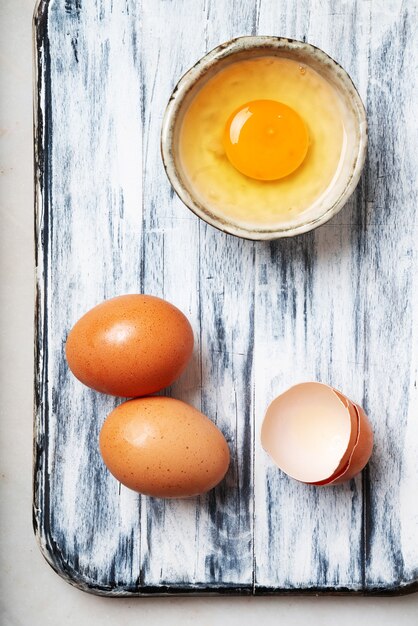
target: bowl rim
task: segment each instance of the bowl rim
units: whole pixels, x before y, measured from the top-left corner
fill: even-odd
[[[242,36],[227,41],[215,47],[201,58],[183,74],[173,89],[164,113],[161,130],[160,145],[163,164],[168,178],[175,192],[185,205],[197,216],[212,226],[225,233],[251,240],[271,240],[299,235],[310,231],[330,220],[347,202],[357,185],[366,159],[368,135],[368,128],[365,108],[360,96],[349,74],[337,61],[321,49],[307,42],[285,37],[267,36]],[[301,51],[306,52],[322,64],[332,68],[338,77],[347,93],[355,111],[358,124],[358,148],[356,158],[343,190],[333,203],[320,215],[301,224],[284,228],[259,229],[245,227],[215,214],[195,197],[182,178],[177,167],[173,146],[177,116],[188,93],[208,70],[224,59],[239,52],[252,50],[255,49]]]

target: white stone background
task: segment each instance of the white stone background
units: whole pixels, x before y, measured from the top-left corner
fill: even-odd
[[[32,105],[32,16],[34,0],[0,0],[0,138],[0,206],[1,214],[0,237],[0,382],[1,440],[0,463],[0,542],[1,547],[0,578],[0,626],[99,625],[178,625],[253,624],[261,621],[265,626],[282,623],[288,626],[309,622],[310,626],[334,624],[341,626],[352,624],[415,626],[418,622],[418,594],[397,598],[326,597],[204,598],[161,598],[111,599],[92,596],[73,588],[59,578],[47,565],[39,551],[33,535],[31,518],[32,474],[33,305],[34,297]]]

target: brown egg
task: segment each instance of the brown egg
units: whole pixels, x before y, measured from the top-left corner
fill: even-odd
[[[277,466],[290,476],[302,482],[318,486],[335,484],[351,479],[364,468],[372,452],[373,436],[370,424],[363,410],[352,402],[342,393],[322,383],[311,382],[297,385],[286,391],[275,399],[268,408],[262,425],[261,440],[263,446]]]
[[[230,458],[228,445],[222,433],[211,420],[191,406],[181,401],[165,397],[146,397],[124,402],[109,414],[102,428],[99,441],[101,454],[106,465],[112,474],[124,485],[143,494],[158,497],[177,498],[194,496],[208,491],[221,481],[227,471]]]
[[[124,295],[103,302],[86,313],[74,326],[69,333],[66,345],[66,355],[69,367],[75,376],[86,385],[98,391],[118,396],[133,397],[151,394],[171,384],[184,370],[191,356],[193,349],[193,331],[185,315],[173,305],[157,297],[146,295]]]

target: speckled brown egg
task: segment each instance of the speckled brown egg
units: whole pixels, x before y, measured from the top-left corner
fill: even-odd
[[[174,498],[189,497],[207,492],[220,482],[228,469],[230,458],[228,445],[222,433],[212,421],[195,408],[181,401],[165,397],[146,397],[124,402],[109,414],[100,433],[100,449],[104,462],[112,474],[127,487],[143,494],[158,497]]]
[[[117,396],[132,397],[151,394],[171,384],[184,370],[191,356],[193,349],[193,331],[185,315],[177,308],[166,301],[150,295],[124,295],[103,302],[86,313],[71,329],[66,344],[66,355],[69,366],[74,375],[86,385],[98,391]]]

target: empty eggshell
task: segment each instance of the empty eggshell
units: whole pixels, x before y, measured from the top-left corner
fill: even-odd
[[[315,485],[337,484],[350,479],[363,469],[370,457],[373,443],[373,436],[370,424],[363,410],[352,402],[340,392],[325,384],[313,382],[296,385],[277,397],[268,407],[261,431],[261,441],[264,448],[270,455],[277,466],[290,476],[302,482]]]
[[[288,475],[302,482],[313,483],[330,479],[341,465],[352,437],[352,420],[348,409],[331,387],[321,383],[312,382],[298,384],[277,397],[268,407],[262,427],[261,440],[263,447],[269,454],[277,465]]]

